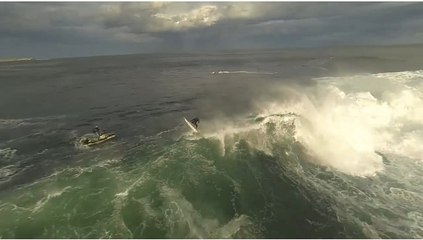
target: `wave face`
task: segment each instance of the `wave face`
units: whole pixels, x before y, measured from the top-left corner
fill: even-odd
[[[237,68],[214,65],[212,58],[188,60],[178,57],[140,59],[130,56],[128,62],[152,63],[156,68],[137,64],[132,70],[125,62],[125,57],[68,60],[67,64],[48,62],[42,63],[57,76],[61,76],[52,65],[80,69],[77,76],[91,84],[91,89],[79,88],[78,77],[62,79],[64,86],[63,99],[72,99],[73,94],[87,97],[87,104],[78,103],[51,110],[42,116],[31,116],[30,112],[15,117],[17,109],[9,109],[10,118],[2,117],[0,123],[0,238],[423,238],[423,220],[423,151],[423,71],[402,71],[367,74],[345,74],[340,77],[323,77],[318,74],[308,82],[283,81],[283,69],[266,65],[261,72],[276,69],[277,74],[223,74],[213,78],[209,73],[214,69],[249,69],[246,62]],[[82,146],[79,139],[89,135],[93,122],[117,134],[116,139],[92,148]],[[316,68],[324,65],[323,75],[332,68],[337,58],[306,60]],[[182,119],[190,116],[200,116],[199,134],[193,134]],[[98,86],[107,98],[83,94]],[[85,78],[93,78],[92,67],[97,70],[102,84],[94,84]],[[110,95],[101,86],[116,90]],[[54,88],[55,81],[49,80],[48,88]],[[120,70],[113,79],[111,69]],[[118,78],[122,73],[126,76],[125,81]],[[143,79],[154,86],[142,83]]]

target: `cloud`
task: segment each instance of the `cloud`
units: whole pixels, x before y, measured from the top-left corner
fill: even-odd
[[[126,27],[131,33],[155,33],[171,31],[175,32],[184,31],[201,27],[207,27],[215,24],[222,16],[217,6],[211,5],[186,4],[177,4],[139,3],[122,3],[120,4],[109,4],[101,6],[98,13],[99,24],[100,24],[109,29],[122,27]]]
[[[83,47],[91,44],[104,45],[113,48],[114,43],[117,49],[126,44],[132,46],[134,50],[150,51],[158,49],[169,51],[176,50],[193,50],[239,48],[322,46],[335,44],[398,43],[417,42],[422,40],[423,3],[362,3],[334,2],[312,3],[279,2],[143,2],[99,3],[95,2],[89,3],[76,2],[62,3],[0,3],[0,38],[11,47],[15,47],[12,43],[46,45],[50,44],[63,45],[80,45],[83,53]]]
[[[185,30],[192,28],[210,26],[215,24],[222,16],[217,10],[217,6],[213,6],[205,5],[207,6],[202,6],[198,9],[194,9],[187,13],[173,14],[168,14],[158,13],[153,16],[161,20],[163,28],[160,30],[168,30],[172,31]]]
[[[117,4],[113,3],[100,6],[99,16],[101,23],[108,28],[113,28],[125,26],[132,32],[148,32],[185,31],[205,27],[210,27],[220,23],[229,24],[231,21],[237,24],[249,24],[272,20],[283,19],[295,19],[332,16],[338,14],[346,13],[352,11],[351,6],[355,9],[359,9],[364,4],[332,3],[310,3],[306,4],[292,3],[244,3],[240,2],[226,3],[188,3],[174,2],[172,3],[123,3]]]

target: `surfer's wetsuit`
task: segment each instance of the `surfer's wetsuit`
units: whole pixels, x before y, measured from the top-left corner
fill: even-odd
[[[194,118],[190,121],[193,125],[194,125],[196,129],[198,128],[198,124],[200,121],[198,117]]]

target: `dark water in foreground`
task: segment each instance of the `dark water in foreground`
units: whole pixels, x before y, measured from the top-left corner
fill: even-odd
[[[408,47],[265,51],[204,54],[133,55],[6,63],[0,65],[0,238],[423,238],[423,181],[423,153],[420,146],[423,142],[423,79],[421,46]],[[88,135],[95,124],[118,135],[116,139],[92,148],[83,147],[78,141]],[[200,116],[200,134],[192,134],[182,119]]]

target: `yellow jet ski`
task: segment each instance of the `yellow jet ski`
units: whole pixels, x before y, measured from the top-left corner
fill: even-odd
[[[116,135],[112,133],[103,133],[105,134],[101,134],[97,139],[84,139],[82,142],[83,145],[86,146],[91,146],[99,144],[107,141],[112,139],[116,137]]]

